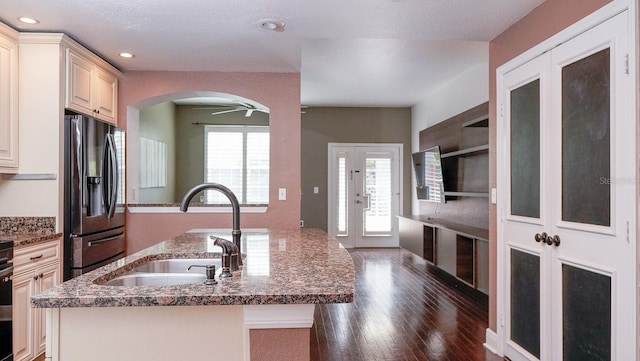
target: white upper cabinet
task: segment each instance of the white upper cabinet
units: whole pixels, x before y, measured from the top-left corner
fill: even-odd
[[[117,102],[118,80],[116,75],[100,66],[93,61],[70,48],[67,53],[67,69],[68,73],[67,86],[66,108],[94,116],[99,119],[106,121],[115,125],[117,124]]]
[[[18,33],[0,23],[0,173],[17,173],[18,169],[18,82],[17,71],[18,57],[17,34]]]

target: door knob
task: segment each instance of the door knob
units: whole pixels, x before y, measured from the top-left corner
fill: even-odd
[[[537,233],[534,237],[535,241],[539,243],[540,242],[545,242],[548,236],[546,232],[541,233],[543,234]]]
[[[560,245],[560,237],[557,235],[552,236],[554,237],[548,236],[547,237],[545,241],[547,245],[551,245],[556,246],[556,247]]]

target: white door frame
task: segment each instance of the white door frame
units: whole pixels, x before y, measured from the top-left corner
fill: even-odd
[[[329,235],[335,238],[338,238],[336,234],[337,227],[336,222],[336,217],[332,217],[332,213],[337,207],[336,198],[332,196],[336,191],[334,182],[332,181],[333,177],[334,161],[331,156],[333,150],[340,147],[351,148],[395,148],[398,154],[398,177],[397,194],[398,204],[397,211],[399,216],[402,212],[403,208],[403,170],[404,166],[403,161],[403,143],[328,143],[328,158],[327,171],[328,181],[328,212],[327,227]],[[399,246],[399,235],[397,223],[397,215],[392,215],[393,219],[392,241],[393,245],[387,245],[385,241],[385,246]],[[339,237],[342,245],[347,248],[351,248],[356,247],[355,238],[351,237]],[[380,246],[373,243],[372,247]]]
[[[497,330],[486,329],[486,347],[501,356],[504,356],[504,329],[505,291],[504,287],[505,273],[504,239],[503,228],[500,223],[504,221],[507,197],[503,197],[508,175],[501,165],[506,163],[504,157],[509,148],[505,141],[500,143],[500,139],[505,139],[504,129],[499,125],[504,121],[503,106],[500,102],[505,90],[503,79],[504,75],[544,53],[619,14],[625,11],[629,11],[629,30],[630,46],[628,58],[629,83],[627,96],[631,99],[628,111],[628,119],[637,119],[637,71],[636,66],[638,9],[635,0],[615,0],[610,3],[503,65],[496,70],[497,128],[497,137],[498,141],[496,149],[497,159],[497,188],[500,192],[497,205],[498,224],[497,231],[497,262],[496,283],[497,287],[496,304]],[[636,320],[636,332],[638,335],[638,312],[633,316]],[[636,265],[638,262],[638,248],[636,243]],[[636,140],[636,154],[638,151],[640,141]],[[640,170],[636,169],[636,180],[640,175]],[[636,271],[636,284],[639,277],[640,272]],[[640,296],[636,286],[636,301]],[[636,233],[637,235],[639,222],[636,222]]]

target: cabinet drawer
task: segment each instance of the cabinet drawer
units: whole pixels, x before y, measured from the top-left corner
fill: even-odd
[[[41,265],[42,264],[60,259],[60,239],[51,241],[40,244],[18,248],[14,252],[14,273],[18,273],[24,270]]]

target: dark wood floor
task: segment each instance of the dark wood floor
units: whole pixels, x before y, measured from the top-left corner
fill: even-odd
[[[316,307],[314,326],[311,331],[311,361],[365,361],[390,360],[395,361],[438,360],[477,360],[496,361],[502,359],[483,349],[488,316],[486,299],[471,297],[437,276],[424,260],[402,249],[355,249],[350,251],[356,270],[356,293],[355,302],[351,304],[320,305]]]

